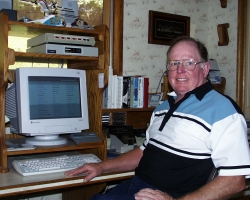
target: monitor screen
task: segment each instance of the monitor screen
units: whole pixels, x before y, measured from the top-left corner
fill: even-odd
[[[82,116],[81,111],[81,107],[80,82],[80,78],[70,77],[54,77],[38,76],[40,77],[33,76],[28,77],[29,97],[29,101],[30,119],[43,119],[66,118],[73,118]]]
[[[80,132],[89,128],[86,81],[86,73],[84,70],[80,70],[60,68],[20,68],[16,70],[15,77],[15,83],[8,88],[6,92],[6,115],[10,118],[11,132],[21,134],[27,136],[37,136],[35,137],[29,137],[26,139],[27,143],[39,146],[61,145],[66,143],[65,138],[60,138],[58,134],[63,134]]]

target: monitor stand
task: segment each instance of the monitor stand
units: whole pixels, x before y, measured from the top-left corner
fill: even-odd
[[[39,135],[39,136],[30,137],[26,138],[25,143],[28,144],[36,146],[51,146],[62,145],[67,143],[67,139],[62,137],[59,137],[59,135],[48,135],[50,136],[46,135],[47,136],[43,135]]]

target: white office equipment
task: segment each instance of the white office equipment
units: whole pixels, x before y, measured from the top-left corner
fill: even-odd
[[[32,145],[26,144],[21,144],[11,143],[10,141],[6,140],[5,142],[7,147],[7,151],[14,151],[29,150],[34,149],[36,148]]]
[[[0,10],[3,9],[13,9],[13,2],[9,0],[0,0]]]
[[[25,143],[37,146],[45,146],[62,145],[67,143],[67,139],[63,137],[59,137],[59,134],[79,133],[83,130],[89,129],[88,106],[87,99],[86,74],[84,70],[80,70],[60,68],[19,68],[16,71],[14,84],[7,88],[6,93],[6,114],[10,121],[10,132],[20,134],[27,136],[36,136],[26,138]]]
[[[98,49],[97,47],[81,46],[68,45],[58,44],[43,44],[38,46],[32,47],[27,49],[26,52],[40,53],[49,54],[53,54],[68,55],[83,56],[98,57]]]
[[[149,98],[148,107],[157,107],[160,103],[161,97],[162,99],[162,94],[158,93],[154,93],[156,94],[149,94]]]
[[[95,134],[97,133],[91,132],[86,132],[82,133],[74,133],[70,134],[70,138],[75,142],[75,144],[79,145],[81,144],[85,145],[83,144],[94,142],[101,142],[100,138]]]
[[[211,81],[213,84],[217,84],[221,83],[221,77],[220,72],[217,61],[214,59],[209,59],[210,67],[209,75],[208,77]]]
[[[115,148],[117,152],[122,153],[124,153],[133,149],[134,149],[134,145],[131,145],[125,144],[121,141],[114,135],[110,134],[111,142],[110,146],[112,147],[110,148]]]
[[[79,7],[78,9],[78,0],[58,0],[58,5],[60,5],[65,10],[61,11],[61,15],[65,20],[67,24],[68,25],[69,25],[79,16],[78,11]],[[73,10],[73,12],[69,11],[72,10]]]
[[[81,45],[94,46],[96,42],[94,37],[84,36],[70,35],[60,34],[47,33],[40,35],[27,40],[27,46],[28,48],[36,46],[47,43],[62,44],[77,45]]]
[[[12,163],[13,166],[20,175],[26,176],[44,174],[52,173],[61,172],[67,171],[81,166],[85,164],[86,163],[94,163],[101,162],[101,161],[96,155],[92,154],[79,154],[77,155],[70,155],[58,156],[42,158],[34,158],[30,159],[14,160]]]

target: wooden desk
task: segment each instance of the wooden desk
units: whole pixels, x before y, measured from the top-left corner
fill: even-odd
[[[70,199],[70,197],[75,200],[80,199],[89,199],[87,198],[93,194],[90,193],[97,193],[101,188],[105,187],[105,183],[107,182],[120,180],[127,179],[133,176],[134,172],[110,173],[106,173],[100,176],[96,177],[87,183],[84,182],[84,178],[86,174],[82,174],[77,176],[71,177],[65,176],[63,172],[56,173],[50,174],[39,175],[27,176],[23,176],[17,173],[14,168],[10,165],[9,167],[10,171],[9,173],[0,173],[0,198],[22,194],[41,192],[52,190],[63,189],[62,191],[63,195],[63,199]],[[78,189],[85,193],[83,196],[74,196],[74,187],[82,186]],[[93,188],[89,194],[85,194],[89,192],[89,188],[84,190],[85,186],[92,186]],[[67,188],[72,188],[72,193],[71,190],[64,190]],[[9,163],[11,163],[11,157]],[[86,196],[86,198],[83,197]]]
[[[8,197],[23,194],[40,192],[56,190],[60,190],[63,194],[63,200],[72,199],[76,200],[79,199],[88,199],[93,193],[97,193],[103,187],[105,187],[105,183],[107,182],[123,180],[130,178],[134,175],[134,172],[108,173],[106,173],[100,176],[96,177],[86,184],[84,181],[84,174],[72,177],[64,176],[64,172],[61,172],[52,174],[29,176],[25,177],[18,174],[12,166],[10,166],[10,173],[0,173],[0,199],[4,199]],[[250,174],[247,178],[247,185],[246,189],[242,192],[231,198],[234,200],[245,200],[249,198],[249,196],[245,196],[244,192],[249,191],[250,181]]]

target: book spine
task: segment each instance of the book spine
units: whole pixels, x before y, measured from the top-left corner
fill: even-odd
[[[145,77],[144,80],[144,99],[143,97],[144,101],[144,105],[143,106],[144,108],[148,108],[148,101],[149,91],[148,93],[149,87],[149,78]]]
[[[111,108],[116,108],[117,101],[115,100],[117,100],[116,97],[117,93],[116,95],[117,91],[117,75],[113,75],[112,86],[112,99],[111,97],[112,101],[111,104]]]
[[[108,107],[107,103],[109,102],[107,102],[108,98],[108,86],[103,92],[102,106],[103,108],[107,108]]]
[[[138,77],[134,77],[134,86],[133,97],[134,95],[133,104],[133,108],[138,108]]]
[[[139,77],[138,80],[138,108],[143,108],[144,101],[143,97],[144,93],[144,77]]]
[[[129,108],[130,106],[130,85],[131,77],[123,77],[123,108]]]
[[[112,89],[113,75],[108,75],[108,93],[107,104],[107,108],[112,108]]]
[[[134,78],[136,77],[131,77],[130,82],[130,107],[133,108],[134,98]]]
[[[117,76],[117,82],[116,86],[117,88],[116,103],[116,108],[122,108],[123,98],[123,77],[121,76]]]

